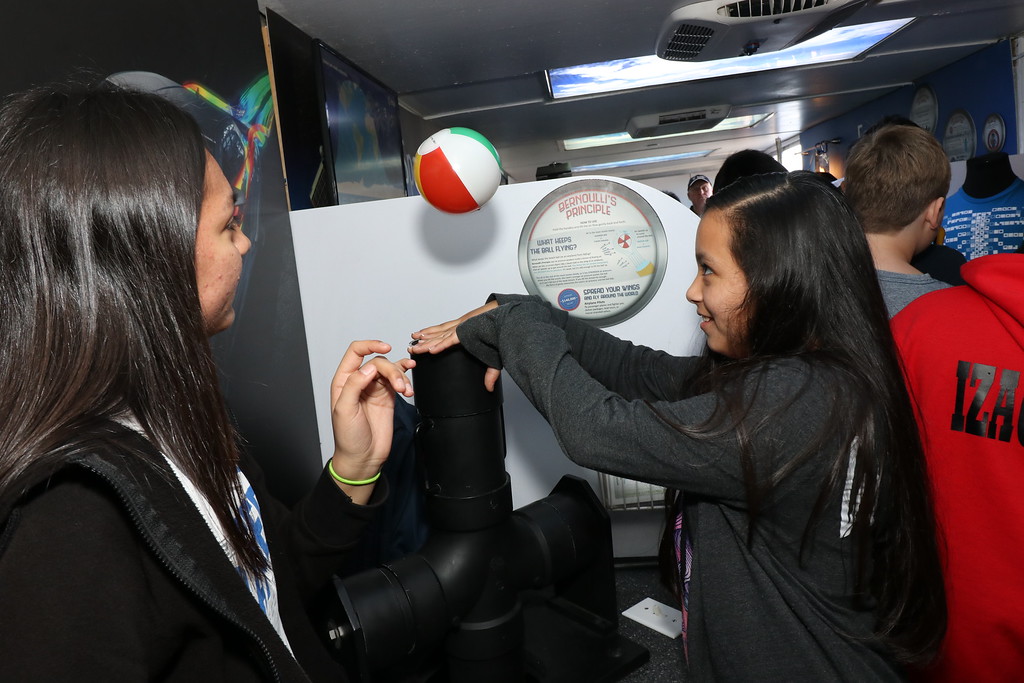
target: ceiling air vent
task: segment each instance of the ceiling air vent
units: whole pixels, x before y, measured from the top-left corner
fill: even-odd
[[[695,131],[711,128],[726,118],[730,111],[731,107],[727,105],[720,105],[665,113],[635,116],[627,122],[627,132],[634,138],[641,138]]]
[[[665,49],[665,54],[659,56],[665,59],[681,61],[693,60],[698,56],[705,46],[714,37],[714,29],[709,27],[690,24],[683,24],[676,28]]]
[[[858,10],[880,0],[740,0],[723,4],[722,0],[689,0],[672,12],[662,27],[654,50],[659,58],[681,61],[707,61],[781,50],[820,34],[845,21]]]
[[[725,17],[747,18],[752,17],[774,17],[815,8],[829,4],[829,0],[741,0],[718,8],[718,14]]]

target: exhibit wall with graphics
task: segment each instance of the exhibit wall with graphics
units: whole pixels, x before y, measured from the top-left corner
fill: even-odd
[[[829,147],[830,171],[838,177],[842,176],[848,150],[862,133],[886,115],[900,115],[910,118],[934,134],[944,147],[953,162],[998,151],[1013,155],[1019,150],[1011,42],[1003,41],[923,77],[917,81],[841,116],[806,130],[800,136],[802,149],[810,149],[821,141],[841,140]],[[805,159],[805,169],[811,170],[814,156],[809,154]]]
[[[502,186],[480,210],[464,214],[443,214],[418,196],[292,212],[291,217],[311,372],[324,459],[330,456],[332,440],[327,407],[330,377],[346,344],[352,339],[379,338],[393,345],[392,360],[404,356],[412,331],[454,318],[482,304],[490,293],[536,293],[622,338],[681,355],[703,344],[698,316],[684,295],[696,272],[692,251],[698,218],[682,204],[651,187],[627,180],[581,177]],[[568,473],[584,477],[596,487],[596,474],[577,467],[562,454],[548,425],[506,375],[504,381],[507,465],[516,508],[547,495],[561,476]]]

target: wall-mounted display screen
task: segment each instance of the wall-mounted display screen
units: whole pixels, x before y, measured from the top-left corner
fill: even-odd
[[[397,96],[394,92],[347,61],[324,43],[317,41],[315,47],[321,64],[318,75],[324,136],[322,153],[323,165],[314,184],[311,198],[313,206],[344,204],[406,196],[406,184]]]

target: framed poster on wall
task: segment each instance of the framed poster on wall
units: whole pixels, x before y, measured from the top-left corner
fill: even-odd
[[[318,63],[317,76],[323,134],[322,169],[314,184],[312,202],[314,206],[343,204],[406,196],[406,183],[397,94],[346,60],[323,42],[317,40],[314,44]]]

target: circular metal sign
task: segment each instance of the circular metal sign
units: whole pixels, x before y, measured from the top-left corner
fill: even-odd
[[[942,144],[947,156],[950,161],[963,161],[973,157],[976,149],[976,129],[973,120],[968,112],[962,109],[958,109],[951,114],[947,122]]]
[[[937,124],[938,116],[938,105],[937,98],[933,90],[929,86],[925,85],[918,88],[915,92],[910,111],[910,119],[915,123],[930,133],[934,133]]]
[[[523,228],[519,244],[519,263],[521,275],[527,290],[576,317],[601,326],[613,325],[631,317],[643,309],[659,288],[667,265],[667,240],[661,220],[650,205],[640,194],[620,183],[602,179],[584,179],[562,185],[544,197],[531,212]]]
[[[988,152],[997,152],[1002,150],[1006,137],[1006,130],[1004,120],[1000,114],[994,113],[987,117],[983,127],[982,139],[983,139]]]

